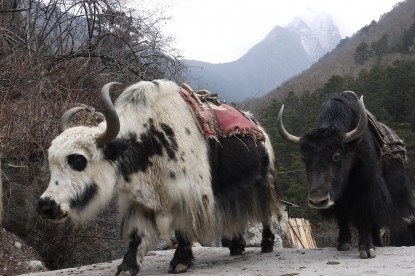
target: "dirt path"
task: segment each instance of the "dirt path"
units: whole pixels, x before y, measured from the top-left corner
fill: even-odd
[[[407,275],[415,275],[415,247],[387,248],[377,248],[377,258],[365,260],[359,259],[356,247],[348,252],[338,252],[333,248],[298,250],[300,249],[276,249],[273,253],[261,254],[259,248],[248,248],[243,256],[230,256],[228,250],[223,248],[212,248],[203,247],[194,249],[195,265],[189,269],[185,276],[196,275],[281,275],[287,276],[300,275],[326,275],[330,276],[353,275],[396,275],[400,276]],[[115,274],[117,266],[121,260],[77,268],[33,274],[30,276],[92,275],[111,276]],[[173,255],[173,250],[166,251],[151,251],[145,259],[143,268],[138,275],[169,275],[167,271],[169,262]]]

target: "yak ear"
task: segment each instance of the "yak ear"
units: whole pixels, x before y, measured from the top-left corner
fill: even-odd
[[[116,139],[106,144],[104,148],[104,153],[105,159],[112,161],[115,161],[128,147],[127,141],[123,139]]]

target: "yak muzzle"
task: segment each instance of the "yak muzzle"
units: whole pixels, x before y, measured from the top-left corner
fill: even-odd
[[[320,209],[326,209],[334,205],[334,202],[333,202],[329,193],[321,195],[320,194],[316,195],[310,195],[309,193],[308,200],[308,204],[311,208]]]
[[[67,215],[67,213],[62,211],[60,207],[56,202],[55,200],[48,198],[50,197],[47,197],[39,199],[37,206],[37,213],[44,219],[46,219],[58,222],[62,221]]]

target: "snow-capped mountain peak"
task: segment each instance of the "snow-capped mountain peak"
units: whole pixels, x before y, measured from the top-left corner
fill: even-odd
[[[311,62],[315,62],[320,58],[322,54],[330,51],[335,48],[338,42],[341,38],[338,29],[329,15],[320,13],[309,13],[293,20],[287,27],[299,36],[300,39],[305,50],[308,54]]]

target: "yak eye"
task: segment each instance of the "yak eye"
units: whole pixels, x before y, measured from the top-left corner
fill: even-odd
[[[67,157],[68,165],[74,170],[79,171],[83,171],[85,168],[87,164],[87,159],[82,155],[76,154],[72,154]]]
[[[332,157],[332,161],[335,162],[339,162],[341,158],[341,154],[338,152],[337,152],[333,154]]]

